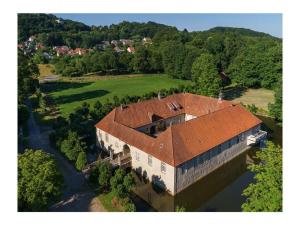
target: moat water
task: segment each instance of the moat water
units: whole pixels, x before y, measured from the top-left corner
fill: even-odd
[[[241,211],[241,205],[244,203],[245,199],[242,195],[243,190],[253,181],[254,174],[247,170],[247,166],[254,161],[255,152],[260,149],[256,147],[253,147],[203,178],[176,195],[175,197],[154,187],[151,183],[145,183],[142,179],[136,178],[137,182],[137,186],[135,192],[137,195],[134,199],[137,209],[137,211],[174,211],[177,206],[183,206],[188,211],[217,212],[237,212]],[[268,131],[268,139],[275,143],[275,144],[282,145],[282,128],[276,124],[274,120],[266,117],[258,116],[263,122],[262,129]]]

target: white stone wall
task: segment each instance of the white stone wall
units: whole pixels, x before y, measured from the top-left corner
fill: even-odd
[[[132,158],[132,168],[138,172],[142,175],[147,174],[147,178],[163,188],[166,188],[170,193],[170,194],[174,195],[174,190],[175,168],[170,165],[166,163],[165,164],[166,171],[164,172],[161,171],[161,161],[156,158],[152,156],[152,167],[148,163],[148,154],[141,150],[124,142],[117,138],[97,128],[96,127],[97,140],[99,147],[102,139],[104,146],[101,146],[104,150],[113,149],[114,155],[123,151],[123,147],[126,143],[130,149],[130,153]],[[106,139],[107,136],[108,142]]]
[[[157,185],[167,189],[170,193],[170,194],[174,195],[174,186],[175,168],[172,166],[166,163],[165,164],[166,171],[164,172],[161,171],[161,165],[162,161],[152,156],[152,165],[148,165],[148,154],[138,149],[133,146],[130,146],[131,150],[132,162],[132,168],[142,175],[143,175],[147,174],[147,178],[152,182],[157,184]]]
[[[116,137],[109,134],[97,128],[96,127],[97,141],[98,146],[99,146],[105,150],[107,150],[112,149],[114,154],[115,154],[119,153],[123,151],[123,147],[126,143],[117,138]],[[101,143],[105,144],[103,145],[105,146],[101,146],[100,142]],[[102,140],[103,142],[100,141]]]

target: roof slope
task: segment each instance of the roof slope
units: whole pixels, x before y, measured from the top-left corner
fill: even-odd
[[[121,109],[121,107],[116,108],[109,113],[106,117],[96,124],[96,127],[116,137],[130,145],[134,146],[155,157],[173,166],[177,166],[191,159],[245,131],[261,123],[261,121],[239,104],[235,105],[229,101],[223,101],[221,102],[216,99],[190,94],[177,94],[161,99],[154,99],[138,103],[131,104],[126,108]],[[185,113],[198,116],[197,118],[169,127],[155,138],[134,129],[135,128],[151,123],[151,119],[148,113],[157,115],[162,118],[166,118]],[[175,111],[170,109],[167,104],[171,102],[175,102],[182,107]]]

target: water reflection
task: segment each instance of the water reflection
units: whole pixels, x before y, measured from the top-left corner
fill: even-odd
[[[255,160],[254,157],[257,148],[252,148],[238,156],[229,162],[195,183],[186,189],[179,193],[174,197],[153,187],[151,184],[146,182],[141,178],[136,177],[137,185],[135,192],[141,199],[135,201],[137,204],[138,211],[150,211],[153,209],[157,211],[175,211],[176,206],[184,206],[187,211],[226,211],[228,212],[241,211],[241,205],[245,200],[241,193],[253,179],[253,174],[247,170],[247,165]],[[271,140],[277,144],[282,144],[282,129],[275,124],[274,120],[263,117],[259,117],[264,123],[264,129],[270,133]],[[146,201],[149,205],[147,207]]]

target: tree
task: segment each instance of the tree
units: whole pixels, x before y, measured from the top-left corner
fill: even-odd
[[[81,170],[80,171],[84,169],[85,165],[87,164],[87,160],[86,153],[82,151],[83,152],[79,152],[76,162],[76,165],[75,163],[77,170]]]
[[[275,103],[273,104],[269,104],[268,106],[270,113],[270,115],[275,117],[276,120],[281,121],[282,121],[282,82],[279,82],[276,88],[275,89]]]
[[[108,189],[110,182],[110,181],[112,174],[112,169],[110,164],[106,162],[100,162],[100,164],[98,166],[98,172],[99,176],[98,177],[98,181],[100,188],[101,189],[103,190]]]
[[[124,209],[125,212],[135,212],[136,210],[136,208],[134,204],[130,202],[129,202],[125,204]]]
[[[42,211],[46,210],[48,205],[53,201],[57,199],[60,195],[63,182],[62,176],[58,170],[56,163],[52,155],[48,154],[41,150],[34,151],[30,149],[26,149],[24,153],[18,156],[18,207],[19,211]]]
[[[69,160],[73,161],[77,160],[78,155],[80,152],[84,152],[85,148],[85,146],[81,141],[80,143],[79,137],[76,132],[69,131],[67,139],[63,140],[61,144],[61,150],[66,156]]]
[[[278,146],[271,142],[267,142],[267,147],[264,149],[256,153],[257,159],[259,160],[257,163],[253,164],[248,167],[251,171],[255,173],[254,180],[255,182],[250,184],[244,191],[242,195],[246,197],[246,202],[242,206],[243,211],[282,211],[282,148]]]
[[[129,192],[130,192],[135,185],[135,181],[133,175],[130,173],[126,175],[123,180],[123,184],[124,186],[128,193]]]
[[[220,91],[222,82],[217,70],[216,66],[214,62],[214,58],[211,54],[205,53],[204,53],[196,59],[192,66],[192,77],[193,81],[197,84],[199,94],[209,96],[216,96],[219,92]]]
[[[175,209],[175,212],[186,212],[186,211],[185,207],[181,206],[179,206],[177,205]]]

